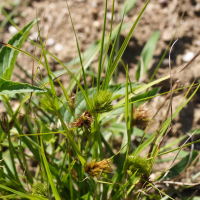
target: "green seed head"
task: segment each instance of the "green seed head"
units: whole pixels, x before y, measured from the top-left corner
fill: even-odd
[[[111,111],[113,108],[112,102],[113,100],[113,93],[109,91],[106,91],[102,90],[100,91],[96,94],[95,94],[91,100],[93,103],[93,109],[92,111],[96,113],[103,113]]]

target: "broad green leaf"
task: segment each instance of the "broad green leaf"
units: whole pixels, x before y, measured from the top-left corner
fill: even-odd
[[[1,77],[7,80],[10,80],[14,68],[18,53],[18,51],[16,51],[8,47],[4,46],[3,46],[0,52],[0,77]],[[9,44],[20,49],[22,45],[27,37],[29,33],[29,32],[33,26],[37,21],[38,20],[34,20],[23,28],[22,30],[15,35],[13,37],[8,43]]]
[[[44,92],[44,90],[40,88],[36,87],[26,83],[13,82],[13,81],[6,80],[2,78],[0,78],[0,95],[13,94],[19,93],[36,92]]]
[[[142,51],[140,58],[140,60],[138,64],[138,68],[136,74],[136,80],[140,80],[138,79],[143,76],[147,71],[147,69],[152,58],[158,41],[160,34],[160,32],[159,31],[155,31],[154,34],[153,34],[145,45]],[[142,71],[142,75],[141,73]]]

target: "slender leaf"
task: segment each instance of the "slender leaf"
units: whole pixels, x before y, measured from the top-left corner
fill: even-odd
[[[52,189],[54,196],[55,194],[55,199],[57,200],[61,200],[57,190],[55,186],[55,183],[54,183],[52,175],[50,170],[49,165],[46,158],[44,151],[43,142],[41,138],[41,152],[44,164],[48,178]]]
[[[15,51],[15,50],[5,46],[1,48],[0,55],[0,77],[4,78],[5,79],[10,80],[14,68],[18,53],[18,51]],[[11,39],[8,43],[9,44],[20,49],[22,45],[27,37],[29,33],[29,32],[33,26],[37,21],[38,20],[35,20],[33,21],[27,25]]]

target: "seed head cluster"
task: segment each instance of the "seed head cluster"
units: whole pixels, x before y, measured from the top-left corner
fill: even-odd
[[[90,164],[88,163],[85,164],[84,169],[85,173],[89,174],[89,176],[94,177],[100,177],[98,176],[102,173],[110,173],[112,172],[111,165],[110,167],[111,160],[109,159],[105,159],[101,161],[97,162],[96,163],[96,159],[94,159]]]
[[[71,125],[78,128],[83,127],[87,127],[87,129],[90,129],[91,128],[91,124],[93,120],[93,118],[91,112],[90,112],[87,110],[81,115],[78,114],[78,117],[76,122],[71,122]]]

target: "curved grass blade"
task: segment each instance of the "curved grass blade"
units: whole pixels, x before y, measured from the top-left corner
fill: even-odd
[[[126,48],[130,39],[135,28],[139,21],[139,20],[143,13],[145,9],[149,2],[149,0],[148,0],[137,18],[135,22],[131,28],[131,30],[130,30],[128,35],[127,36],[120,49],[112,65],[108,67],[108,72],[110,73],[106,73],[106,76],[103,83],[102,88],[104,90],[106,90],[114,72]]]
[[[13,189],[12,189],[0,184],[0,188],[7,190],[15,194],[19,197],[26,198],[33,200],[46,200],[48,199],[40,196],[27,193],[25,193],[19,192]],[[6,198],[6,196],[1,196],[0,198]]]
[[[0,77],[4,78],[5,79],[10,80],[15,64],[17,58],[18,52],[13,49],[7,47],[7,46],[3,46],[0,52]],[[19,31],[8,43],[9,44],[20,49],[22,45],[27,37],[29,33],[29,32],[33,26],[38,20],[34,20],[23,28],[22,31],[23,34],[22,35]]]

